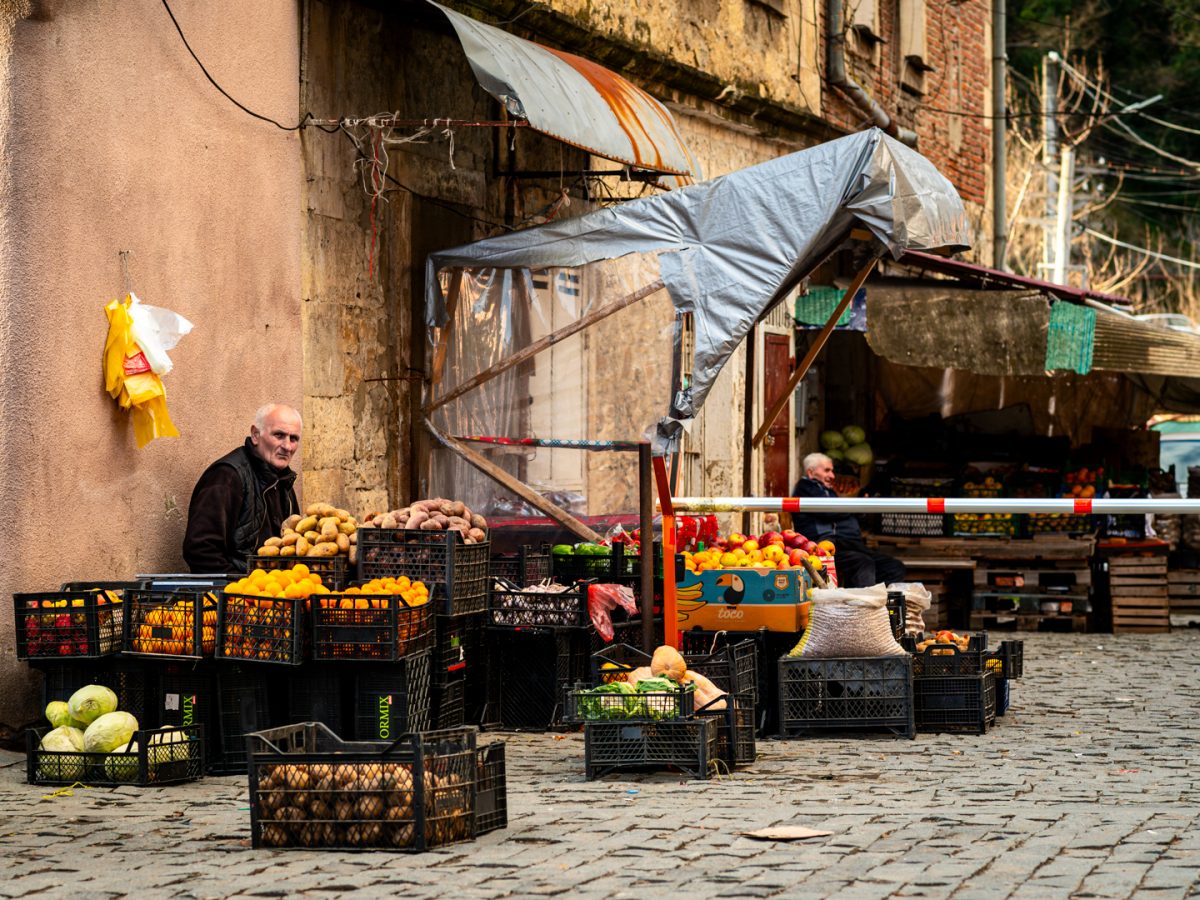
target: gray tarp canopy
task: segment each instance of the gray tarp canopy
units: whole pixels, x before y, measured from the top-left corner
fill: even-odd
[[[959,249],[969,246],[970,236],[964,205],[952,184],[923,156],[874,128],[691,186],[577,217],[431,254],[426,265],[426,323],[433,329],[447,324],[447,308],[437,273],[444,269],[539,269],[576,266],[635,253],[658,253],[660,274],[677,313],[692,313],[696,338],[692,383],[676,394],[654,437],[654,451],[660,455],[677,451],[682,431],[695,417],[722,366],[762,314],[776,304],[858,228],[866,228],[895,259],[910,250]],[[677,347],[682,324],[676,319]]]

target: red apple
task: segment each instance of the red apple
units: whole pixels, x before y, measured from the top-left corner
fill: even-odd
[[[800,542],[804,537],[797,532],[789,529],[781,532],[785,546],[793,549],[801,546]]]
[[[729,549],[735,549],[741,547],[742,545],[747,539],[746,535],[736,532],[730,534],[726,540],[726,544]]]
[[[764,546],[768,544],[783,544],[784,542],[783,536],[779,532],[773,531],[763,532],[759,539],[760,546]]]
[[[807,558],[807,554],[802,550],[797,548],[790,551],[788,557],[788,561],[791,566],[795,568],[802,568],[804,562]]]

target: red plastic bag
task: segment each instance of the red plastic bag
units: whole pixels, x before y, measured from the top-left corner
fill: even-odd
[[[591,584],[588,590],[588,609],[591,620],[598,633],[605,642],[612,642],[614,635],[610,612],[619,606],[631,615],[637,615],[638,609],[635,596],[628,586],[614,584]]]

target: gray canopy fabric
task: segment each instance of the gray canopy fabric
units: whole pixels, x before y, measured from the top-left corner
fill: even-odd
[[[656,455],[677,452],[682,431],[695,417],[722,366],[761,315],[782,299],[857,227],[865,227],[895,259],[907,251],[969,247],[970,231],[962,201],[952,184],[923,156],[874,128],[692,186],[581,216],[431,254],[427,262],[426,323],[435,329],[447,323],[447,310],[436,273],[447,268],[539,269],[576,266],[635,253],[658,253],[660,274],[677,312],[693,314],[695,339],[693,381],[673,397],[668,415],[659,421],[653,441]]]

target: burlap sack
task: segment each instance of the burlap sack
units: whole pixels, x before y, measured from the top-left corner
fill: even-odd
[[[789,657],[820,658],[845,658],[901,655],[906,653],[893,637],[886,607],[887,589],[880,583],[870,588],[815,590],[811,593],[813,602],[808,627],[794,649],[789,653]]]
[[[925,630],[925,625],[923,613],[931,607],[932,601],[932,596],[922,583],[897,583],[887,585],[887,591],[898,591],[903,592],[906,610],[905,634],[922,634]]]

